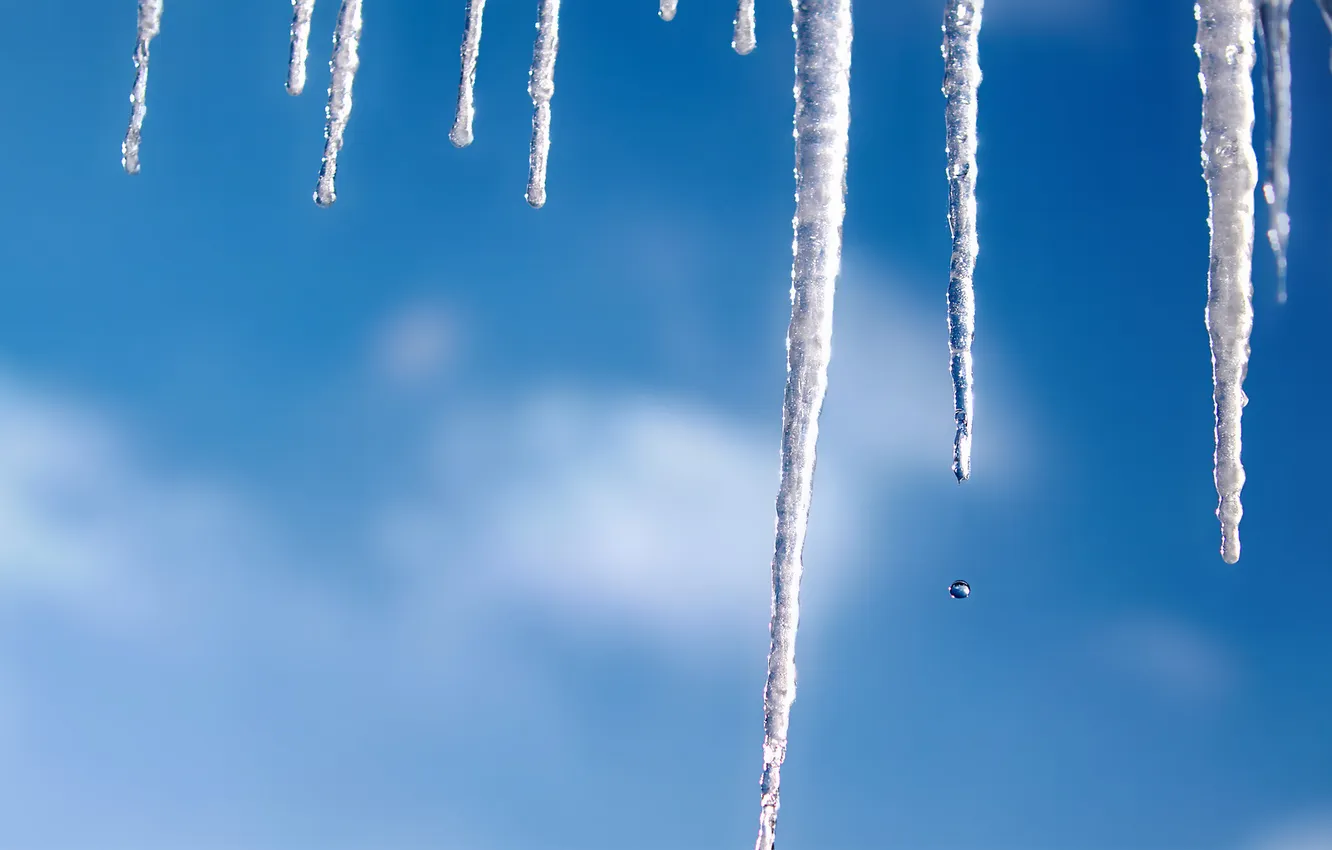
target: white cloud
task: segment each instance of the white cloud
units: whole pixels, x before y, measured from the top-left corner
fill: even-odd
[[[1332,813],[1324,812],[1295,818],[1268,828],[1255,840],[1245,845],[1245,850],[1332,850]]]
[[[1156,692],[1172,698],[1190,700],[1211,700],[1224,696],[1234,688],[1240,673],[1239,665],[1224,645],[1216,638],[1176,618],[1163,615],[1143,615],[1126,619],[1108,628],[1097,638],[1095,651],[1103,660]]]
[[[456,355],[459,343],[458,326],[455,315],[440,304],[419,302],[407,306],[391,317],[379,331],[375,353],[379,372],[384,379],[393,384],[404,387],[418,386],[439,378],[446,370]]]

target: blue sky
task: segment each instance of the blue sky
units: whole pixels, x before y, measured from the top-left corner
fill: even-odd
[[[0,62],[12,87],[0,181],[0,848],[7,850],[591,850],[748,847],[755,830],[792,208],[790,4],[758,0],[758,50],[743,59],[729,50],[731,4],[683,0],[674,23],[658,21],[653,0],[564,2],[547,208],[523,203],[531,107],[525,90],[536,4],[491,1],[481,48],[475,145],[449,146],[464,2],[366,2],[362,62],[334,208],[314,207],[334,2],[319,0],[306,95],[284,94],[289,7],[283,2],[167,3],[153,54],[141,176],[118,167],[132,71],[133,2],[10,3]],[[948,263],[938,2],[858,3],[846,250],[806,572],[806,603],[780,834],[784,848],[943,850],[1325,850],[1332,845],[1332,621],[1319,592],[1330,566],[1321,471],[1332,257],[1329,38],[1312,1],[1296,0],[1291,302],[1277,307],[1272,257],[1259,237],[1254,358],[1246,387],[1243,561],[1220,562],[1211,473],[1210,367],[1204,323],[1207,235],[1191,4],[1136,0],[991,0],[983,30],[975,477],[953,483],[944,296]],[[974,587],[965,603],[946,594],[959,576]]]

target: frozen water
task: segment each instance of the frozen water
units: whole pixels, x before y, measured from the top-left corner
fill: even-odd
[[[967,581],[959,579],[955,581],[950,585],[949,592],[952,597],[956,599],[963,599],[969,597],[971,590],[970,586]]]
[[[1226,562],[1235,563],[1240,555],[1239,524],[1243,513],[1240,495],[1246,477],[1241,461],[1241,414],[1247,400],[1241,387],[1248,367],[1253,320],[1251,272],[1254,234],[1254,195],[1259,171],[1251,137],[1255,118],[1253,91],[1255,0],[1202,0],[1194,6],[1198,25],[1196,50],[1200,60],[1200,82],[1203,90],[1202,163],[1209,194],[1211,242],[1206,319],[1212,350],[1215,416],[1214,480],[1218,494],[1217,514],[1222,530],[1221,555]]]
[[[1290,0],[1260,0],[1259,20],[1264,50],[1264,85],[1268,117],[1267,176],[1263,189],[1268,206],[1268,238],[1277,262],[1278,302],[1286,302],[1287,249],[1290,229],[1288,206],[1290,183],[1289,169],[1292,111],[1291,98],[1290,35]]]
[[[147,113],[146,97],[151,41],[160,31],[163,0],[139,0],[136,47],[134,55],[136,74],[131,95],[131,116],[122,148],[122,165],[128,174],[137,174],[140,170],[139,152],[143,124]]]
[[[288,93],[294,96],[302,94],[306,81],[306,69],[311,22],[315,0],[292,0],[293,16],[290,32],[290,48],[288,74],[286,86]]]
[[[660,18],[665,21],[670,21],[674,19],[677,10],[678,0],[660,0],[659,13]]]
[[[529,178],[526,195],[528,203],[535,208],[541,208],[546,200],[546,182],[550,142],[551,102],[554,92],[554,71],[558,47],[558,20],[560,0],[540,0],[537,28],[537,36],[529,78],[528,90],[534,106],[533,127],[529,159]]]
[[[975,313],[973,281],[978,245],[976,226],[976,197],[977,99],[981,76],[977,47],[984,0],[948,0],[945,11],[943,53],[945,64],[944,93],[946,97],[946,149],[949,190],[949,224],[953,239],[948,292],[948,310],[950,363],[955,403],[954,474],[960,482],[970,477],[974,395],[972,379],[972,342],[974,337]]]
[[[739,55],[746,55],[753,51],[756,45],[754,0],[738,0],[736,16],[734,20],[734,32],[732,46]]]
[[[482,18],[486,0],[468,0],[466,8],[466,19],[461,50],[461,73],[456,105],[455,118],[450,134],[450,139],[454,145],[461,148],[470,144],[473,140],[474,102],[474,89],[482,28]]]
[[[786,752],[790,713],[796,690],[795,643],[799,620],[799,594],[808,517],[812,493],[819,416],[825,395],[831,346],[834,289],[840,269],[850,111],[850,72],[852,37],[851,0],[792,0],[796,46],[795,100],[796,188],[791,296],[792,312],[787,341],[788,371],[784,397],[781,482],[776,502],[776,534],[772,573],[773,590],[770,649],[764,699],[764,766],[761,781],[761,815],[756,850],[772,850],[780,801],[780,771]]]
[[[326,208],[336,201],[335,180],[338,156],[343,145],[345,132],[352,109],[352,88],[359,63],[358,49],[362,26],[362,0],[343,0],[335,33],[332,59],[330,63],[331,79],[326,115],[327,119],[325,152],[315,195],[316,203]]]

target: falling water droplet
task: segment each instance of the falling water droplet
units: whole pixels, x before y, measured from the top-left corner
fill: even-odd
[[[951,584],[949,591],[950,595],[956,599],[963,599],[968,597],[971,591],[969,583],[964,580],[959,579]]]

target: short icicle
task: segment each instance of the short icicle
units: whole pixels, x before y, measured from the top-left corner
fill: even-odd
[[[1246,477],[1241,461],[1241,415],[1247,400],[1241,387],[1248,367],[1253,320],[1251,271],[1254,236],[1254,195],[1259,173],[1252,138],[1255,115],[1253,87],[1255,0],[1201,0],[1194,7],[1199,30],[1195,47],[1200,61],[1200,81],[1203,93],[1202,128],[1202,163],[1209,196],[1211,238],[1206,321],[1211,343],[1214,385],[1215,435],[1214,478],[1218,496],[1217,514],[1222,530],[1221,556],[1229,564],[1240,558],[1239,524],[1243,513],[1240,496]]]
[[[850,72],[852,37],[851,0],[792,0],[796,46],[795,90],[796,203],[791,291],[792,311],[787,340],[788,374],[784,393],[780,488],[776,500],[776,531],[772,573],[773,592],[768,669],[764,695],[764,763],[761,781],[761,814],[756,850],[773,850],[780,799],[780,771],[786,755],[790,713],[796,690],[795,645],[800,613],[799,594],[814,472],[818,422],[825,394],[831,346],[834,291],[840,269],[850,115]]]
[[[147,112],[146,97],[151,41],[160,32],[163,0],[139,0],[136,47],[134,57],[136,73],[131,96],[131,115],[125,138],[122,144],[122,165],[128,174],[138,174],[140,170],[139,152],[143,125]]]
[[[293,16],[290,31],[290,43],[289,62],[286,89],[290,95],[297,96],[303,92],[306,82],[306,68],[309,50],[308,46],[315,0],[292,0]]]
[[[660,0],[659,11],[660,18],[664,21],[670,21],[674,19],[677,11],[678,0]]]
[[[756,46],[756,31],[754,0],[738,0],[736,16],[733,23],[734,27],[732,47],[738,55],[746,55],[752,52]]]
[[[1264,50],[1264,86],[1268,117],[1267,178],[1262,188],[1268,207],[1268,238],[1277,263],[1277,301],[1283,304],[1287,299],[1287,255],[1290,231],[1288,204],[1290,185],[1289,163],[1291,146],[1292,116],[1290,51],[1290,0],[1262,0],[1259,15],[1260,33]]]
[[[343,0],[334,37],[328,104],[326,108],[326,143],[317,187],[314,197],[317,204],[324,207],[332,205],[336,200],[335,181],[339,154],[344,142],[345,131],[352,111],[352,89],[359,62],[358,50],[362,27],[362,0]]]
[[[984,0],[948,0],[945,12],[943,54],[945,65],[944,92],[946,99],[946,151],[949,188],[949,221],[952,237],[952,251],[947,298],[951,373],[954,391],[956,424],[953,455],[953,471],[959,482],[970,477],[974,397],[972,351],[975,322],[973,279],[978,249],[976,221],[977,132],[978,90],[982,78],[978,56],[978,41]]]
[[[529,177],[526,195],[527,202],[534,208],[541,208],[546,202],[546,182],[550,144],[551,102],[554,92],[554,71],[558,47],[558,21],[560,0],[540,0],[535,47],[529,78],[528,90],[534,106],[532,135],[529,159]]]
[[[482,19],[486,0],[468,0],[466,8],[466,20],[461,49],[461,73],[456,105],[455,118],[450,134],[450,140],[457,148],[465,147],[473,142],[474,100],[474,90],[482,27]]]

